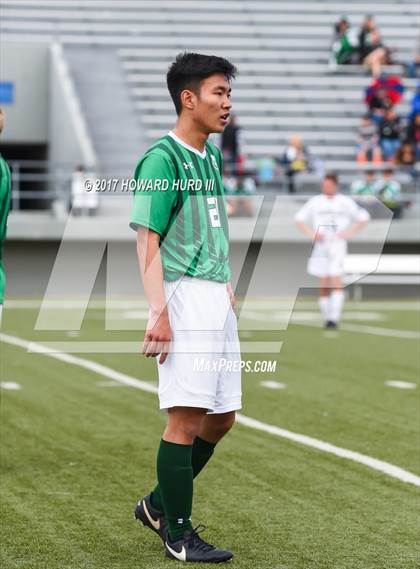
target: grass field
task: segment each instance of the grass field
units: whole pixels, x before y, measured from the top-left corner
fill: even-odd
[[[80,365],[33,353],[8,341],[1,343],[1,382],[17,383],[21,389],[3,389],[1,416],[2,468],[1,491],[2,536],[1,569],[158,569],[181,564],[165,560],[159,539],[134,521],[132,512],[136,499],[149,491],[155,480],[155,454],[166,416],[158,411],[156,394],[122,384]],[[193,523],[208,526],[204,538],[234,551],[232,566],[242,569],[419,569],[420,561],[418,539],[420,527],[418,487],[370,467],[295,441],[239,424],[219,446],[213,459],[195,483]],[[276,359],[276,372],[243,374],[243,414],[248,417],[395,465],[419,477],[419,309],[414,302],[368,302],[347,304],[342,328],[337,332],[326,332],[318,326],[316,303],[302,298],[296,304],[291,323],[286,331],[269,332],[263,328],[287,318],[280,310],[274,313],[269,302],[256,303],[251,315],[242,314],[247,330],[242,333],[242,341],[284,341],[280,354],[245,354],[244,359]],[[103,308],[90,307],[79,333],[33,331],[38,311],[33,304],[10,303],[5,309],[2,334],[46,344],[52,341],[142,341],[141,331],[105,331]],[[74,355],[97,363],[156,386],[155,363],[132,353],[85,353]],[[122,323],[129,317],[126,310],[114,310],[113,320]],[[388,380],[416,384],[406,389],[389,386]],[[260,384],[267,380],[285,385],[272,390]],[[144,318],[146,312],[141,308],[130,321]]]

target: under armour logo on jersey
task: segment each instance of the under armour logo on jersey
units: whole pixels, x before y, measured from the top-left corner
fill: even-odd
[[[188,162],[183,162],[184,167],[186,170],[193,169],[194,167],[192,162],[190,161]]]
[[[219,169],[216,159],[214,155],[211,155],[211,159],[213,167],[217,170],[219,170]]]

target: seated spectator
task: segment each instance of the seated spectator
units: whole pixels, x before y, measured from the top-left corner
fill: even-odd
[[[356,147],[357,153],[357,161],[361,163],[371,161],[377,163],[381,163],[382,156],[379,142],[378,129],[376,125],[368,114],[362,117],[358,133],[358,143]]]
[[[420,162],[420,111],[413,115],[407,129],[406,136],[406,141],[410,143],[414,148],[416,160]]]
[[[288,189],[289,193],[295,193],[295,176],[300,173],[312,171],[312,160],[308,150],[299,136],[295,135],[290,138],[283,155],[279,161],[285,168],[285,172],[288,182]]]
[[[79,165],[75,169],[72,176],[71,187],[71,198],[72,212],[75,216],[87,214],[91,216],[95,215],[98,207],[98,195],[96,191],[95,176],[86,172],[83,166]],[[87,183],[89,180],[90,184]]]
[[[347,18],[343,17],[335,24],[334,31],[334,36],[330,61],[330,68],[335,69],[337,65],[353,64],[358,63],[359,56],[358,51],[358,43],[357,32],[351,28]]]
[[[257,175],[258,183],[264,186],[264,185],[272,183],[274,181],[275,169],[276,164],[272,157],[266,157],[261,159],[257,163]]]
[[[385,110],[384,116],[379,123],[379,133],[382,151],[384,160],[391,161],[395,160],[395,154],[401,143],[400,137],[401,133],[401,127],[400,120],[393,108]]]
[[[373,16],[367,16],[364,21],[359,34],[359,49],[360,63],[367,66],[371,69],[373,77],[378,78],[380,77],[382,69],[381,65],[390,63],[390,54],[389,49],[385,47],[381,40],[380,34],[374,22]]]
[[[378,124],[383,117],[386,110],[393,107],[392,101],[385,89],[381,88],[383,89],[379,89],[369,102],[369,110],[372,120]]]
[[[376,178],[375,170],[366,170],[364,174],[364,178],[357,179],[352,182],[350,189],[350,193],[355,196],[375,196],[377,192],[378,186]]]
[[[387,167],[383,172],[382,179],[378,181],[377,195],[384,205],[388,207],[394,214],[394,218],[399,218],[401,217],[403,205],[401,201],[401,186],[399,182],[394,179],[394,171],[392,167]]]
[[[395,163],[399,168],[400,170],[405,171],[414,179],[418,178],[415,166],[416,162],[416,157],[415,148],[413,144],[409,141],[404,141],[399,148],[396,153],[395,158]]]
[[[227,200],[227,212],[229,217],[242,215],[247,216],[253,216],[253,204],[250,197],[256,193],[256,184],[252,176],[248,175],[242,175],[236,178],[232,177],[227,174],[223,179]]]

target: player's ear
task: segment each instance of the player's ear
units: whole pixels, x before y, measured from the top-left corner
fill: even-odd
[[[180,99],[181,97],[182,106],[190,110],[194,109],[196,105],[196,100],[197,98],[194,92],[187,89],[185,89],[181,92]]]

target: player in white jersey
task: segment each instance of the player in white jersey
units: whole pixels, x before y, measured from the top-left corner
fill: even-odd
[[[360,231],[370,218],[369,213],[360,207],[350,198],[338,193],[338,180],[335,173],[327,173],[322,183],[322,193],[311,198],[295,215],[295,220],[300,230],[312,240],[314,244],[307,268],[309,274],[320,278],[320,291],[319,306],[327,328],[336,328],[340,319],[345,297],[342,281],[345,257],[347,252],[347,240]]]

